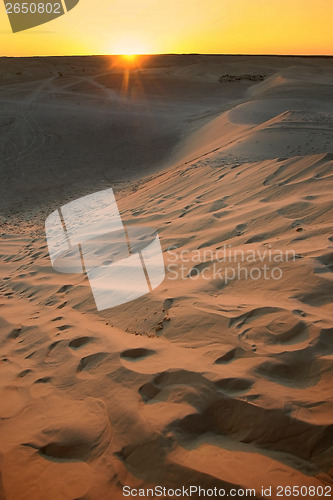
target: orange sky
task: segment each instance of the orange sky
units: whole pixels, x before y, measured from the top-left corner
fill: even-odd
[[[0,55],[15,56],[42,55],[136,53],[217,53],[314,54],[333,55],[333,0],[119,0],[80,0],[79,4],[67,14],[39,27],[22,32],[13,34],[2,2],[0,6]]]

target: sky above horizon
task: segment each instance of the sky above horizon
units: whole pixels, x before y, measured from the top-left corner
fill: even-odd
[[[145,0],[100,0],[94,3],[90,0],[80,0],[77,6],[66,14],[44,25],[14,34],[12,33],[3,1],[0,5],[0,55],[11,56],[102,54],[145,53],[201,53],[333,55],[333,0],[327,0]]]

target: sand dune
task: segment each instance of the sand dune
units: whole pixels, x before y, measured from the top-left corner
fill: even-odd
[[[25,61],[4,60],[0,99],[2,107],[0,148],[2,152],[0,330],[0,497],[7,500],[122,499],[122,487],[145,488],[160,485],[170,488],[193,485],[209,488],[254,488],[261,499],[261,487],[273,487],[271,498],[278,498],[276,486],[333,487],[333,413],[332,390],[333,330],[332,302],[333,230],[332,222],[333,146],[332,59],[206,56],[166,56],[149,61],[140,69],[132,69],[132,84],[124,94],[121,69],[107,70],[105,58],[70,58]],[[106,187],[113,187],[123,221],[130,225],[149,225],[159,230],[166,266],[166,279],[155,291],[129,303],[97,313],[87,278],[83,275],[59,274],[51,268],[43,223],[49,213],[66,201]],[[268,276],[249,276],[255,266],[262,273],[263,263],[269,267]],[[247,75],[265,75],[265,81],[252,82]],[[223,75],[241,76],[237,79],[218,80]],[[241,264],[241,275],[233,274]],[[276,266],[282,274],[271,274]]]
[[[225,156],[229,154],[231,159],[246,161],[257,161],[270,158],[285,157],[300,155],[304,156],[315,153],[330,152],[332,145],[332,117],[333,107],[331,86],[328,81],[329,75],[333,76],[333,72],[329,72],[315,81],[312,71],[308,70],[298,78],[294,67],[279,74],[275,74],[248,90],[249,99],[216,118],[203,127],[196,133],[191,135],[185,143],[180,146],[181,156],[186,160],[217,150],[223,150]]]

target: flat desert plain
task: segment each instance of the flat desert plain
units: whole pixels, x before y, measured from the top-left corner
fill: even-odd
[[[169,55],[126,59],[112,57],[6,58],[0,59],[0,235],[0,500],[110,500],[123,498],[123,486],[134,489],[196,487],[224,490],[227,497],[244,498],[246,489],[252,489],[252,498],[280,498],[279,487],[302,490],[302,498],[328,498],[333,492],[333,310],[332,305],[333,283],[333,58],[292,57]],[[47,216],[66,202],[112,187],[125,225],[154,227],[159,233],[167,276],[155,290],[133,301],[98,312],[85,274],[56,273],[50,262],[44,225]]]

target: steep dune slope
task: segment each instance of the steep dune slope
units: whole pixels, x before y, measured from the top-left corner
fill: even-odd
[[[273,75],[264,81],[253,86],[247,91],[247,96],[242,102],[211,121],[197,131],[191,134],[179,147],[177,152],[179,160],[188,161],[217,150],[223,151],[226,157],[243,161],[256,161],[272,158],[311,154],[332,151],[332,137],[333,128],[332,117],[333,110],[332,89],[332,83],[333,71],[327,71],[316,76],[308,69],[291,67]]]

